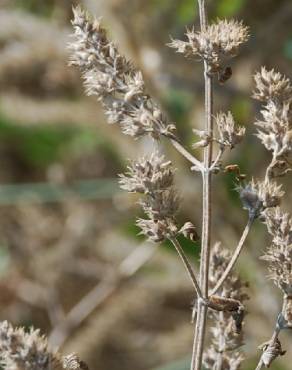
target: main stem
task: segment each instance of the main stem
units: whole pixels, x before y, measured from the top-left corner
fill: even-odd
[[[209,267],[210,253],[211,231],[211,218],[212,214],[211,203],[211,189],[212,171],[211,171],[213,147],[212,143],[213,133],[213,84],[212,77],[209,73],[208,65],[205,61],[204,66],[205,90],[205,130],[210,138],[211,138],[210,143],[204,150],[204,170],[202,171],[203,183],[203,209],[202,232],[201,257],[200,264],[200,284],[203,298],[208,298],[208,289]],[[202,304],[202,301],[198,301],[196,326],[193,349],[193,353],[191,365],[191,370],[201,370],[206,327],[207,311],[208,309],[206,305]],[[201,28],[203,31],[207,25],[207,17],[205,0],[198,0]]]

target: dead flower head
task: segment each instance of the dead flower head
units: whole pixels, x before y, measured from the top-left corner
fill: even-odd
[[[215,118],[215,122],[216,122],[220,137],[219,140],[221,146],[223,147],[228,146],[226,147],[234,148],[237,144],[241,142],[244,136],[245,132],[245,128],[243,127],[236,126],[234,120],[233,116],[231,112],[226,113],[219,112]]]
[[[284,193],[281,189],[282,186],[272,182],[259,181],[257,182],[253,180],[245,186],[238,187],[238,189],[243,206],[244,209],[248,210],[251,217],[257,217],[267,208],[275,207],[279,205],[282,197]]]
[[[164,156],[160,156],[156,151],[148,158],[145,157],[136,162],[134,162],[129,166],[127,168],[128,170],[125,175],[121,174],[119,183],[121,188],[129,192],[134,192],[147,194],[148,193],[152,193],[157,190],[161,190],[166,189],[173,185],[174,176],[174,172],[170,161],[165,161]]]
[[[207,62],[210,68],[210,72],[219,72],[224,69],[227,60],[237,55],[241,45],[248,40],[249,36],[248,28],[241,22],[234,20],[216,20],[218,21],[210,25],[204,30],[197,32],[193,30],[187,30],[186,34],[188,41],[172,40],[169,46],[177,50],[178,53],[182,53],[187,57],[191,55],[195,55]]]

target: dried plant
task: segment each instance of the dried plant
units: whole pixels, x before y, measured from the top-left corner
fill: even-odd
[[[5,369],[14,370],[60,370],[64,369],[71,370],[90,370],[84,362],[79,360],[77,356],[73,354],[63,357],[58,353],[52,352],[49,348],[47,340],[44,336],[40,335],[39,330],[30,329],[30,332],[25,332],[23,328],[14,328],[6,321],[1,323],[0,328],[0,363]]]
[[[284,355],[279,335],[283,329],[292,329],[292,226],[291,217],[280,209],[281,198],[285,195],[277,179],[291,171],[289,156],[292,151],[292,116],[291,112],[292,86],[289,79],[277,72],[263,68],[255,74],[255,90],[252,96],[262,103],[261,119],[254,122],[258,129],[257,136],[272,155],[272,159],[266,170],[264,178],[247,181],[236,163],[223,167],[222,155],[242,142],[246,128],[237,126],[231,112],[214,114],[213,101],[213,90],[215,82],[224,83],[233,75],[229,60],[238,54],[241,46],[249,39],[249,30],[243,23],[233,20],[220,20],[208,25],[205,0],[198,0],[201,30],[187,29],[186,41],[172,40],[169,46],[186,57],[195,57],[204,63],[205,99],[205,126],[203,130],[193,129],[199,140],[193,144],[193,149],[202,149],[203,159],[199,159],[183,146],[177,136],[175,124],[170,122],[159,106],[147,93],[142,73],[133,67],[132,63],[119,53],[117,46],[109,39],[99,20],[93,18],[79,7],[73,9],[74,17],[72,23],[74,30],[73,40],[70,44],[70,64],[80,68],[87,94],[96,96],[103,106],[109,122],[119,125],[123,133],[136,139],[149,134],[157,142],[166,137],[178,152],[188,160],[192,171],[200,173],[202,177],[202,220],[201,239],[196,228],[189,220],[180,226],[177,220],[180,199],[174,183],[174,170],[171,163],[157,152],[129,164],[126,174],[120,176],[120,187],[131,193],[138,193],[141,197],[139,201],[146,218],[139,218],[137,222],[142,234],[155,244],[169,239],[181,259],[193,286],[196,299],[193,311],[195,330],[191,364],[191,370],[201,370],[203,365],[210,370],[240,370],[243,354],[240,348],[243,344],[243,331],[245,312],[244,302],[248,297],[246,292],[247,284],[243,283],[233,270],[242,250],[253,223],[258,220],[266,225],[273,240],[261,258],[267,263],[270,277],[283,294],[282,309],[276,320],[274,332],[270,340],[260,346],[262,353],[256,370],[270,366],[277,357]],[[36,331],[25,333],[23,329],[13,329],[6,321],[0,328],[1,359],[5,369],[87,369],[88,367],[74,355],[63,358],[49,350],[46,340]],[[236,187],[243,206],[247,213],[247,222],[237,245],[231,254],[217,242],[212,248],[212,174],[225,171],[234,172],[238,183]],[[200,268],[198,274],[185,253],[178,239],[180,234],[194,242],[201,242]],[[75,313],[83,308],[82,304],[69,313],[61,328],[53,333],[60,343],[69,326],[76,321]],[[118,274],[123,277],[128,277],[141,266],[148,256],[143,255],[129,272],[125,272],[124,266],[128,260],[121,264]],[[212,319],[211,344],[208,350],[204,352],[208,314]],[[105,296],[109,295],[117,282],[109,279],[110,284],[104,286]],[[80,316],[85,317],[91,310]],[[90,294],[88,299],[92,308]]]

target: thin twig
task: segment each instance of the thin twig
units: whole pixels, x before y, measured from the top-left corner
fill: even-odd
[[[204,171],[202,172],[203,178],[203,211],[202,234],[202,240],[200,266],[200,284],[203,295],[203,298],[207,299],[208,295],[209,263],[210,257],[211,231],[211,220],[212,212],[211,205],[211,186],[212,172],[209,170],[212,164],[213,144],[213,81],[212,77],[209,73],[209,67],[206,61],[204,64],[205,92],[205,130],[211,141],[204,151]],[[204,341],[206,328],[207,306],[199,303],[198,310],[196,328],[191,365],[191,370],[201,370],[202,362]],[[205,31],[207,24],[207,17],[205,0],[198,0],[200,17],[201,29]]]
[[[254,221],[254,217],[249,217],[248,223],[247,224],[244,230],[237,246],[235,249],[231,259],[229,263],[224,272],[211,292],[210,295],[212,295],[216,294],[219,289],[220,289],[236,263],[239,256],[242,250],[247,237],[250,231],[252,225]]]
[[[103,280],[100,282],[71,309],[62,321],[57,324],[50,334],[49,339],[50,344],[54,347],[60,347],[66,340],[69,334],[85,320],[97,307],[105,302],[120,286],[123,283],[133,276],[138,270],[148,262],[155,252],[157,248],[154,244],[143,243],[142,245],[138,247],[120,263],[114,274],[111,272],[105,276]]]
[[[196,291],[198,297],[201,298],[202,298],[202,293],[196,278],[195,274],[191,265],[182,248],[179,242],[176,238],[174,238],[170,240],[173,244],[185,267],[193,284]]]
[[[176,149],[179,152],[198,169],[201,171],[203,170],[203,166],[201,161],[200,161],[196,158],[183,147],[178,141],[173,138],[171,138],[171,142],[172,144]]]

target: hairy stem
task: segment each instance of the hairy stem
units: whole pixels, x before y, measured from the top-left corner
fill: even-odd
[[[212,77],[209,73],[209,65],[204,61],[205,94],[205,130],[211,141],[204,151],[204,169],[202,173],[203,181],[203,205],[202,238],[201,250],[200,269],[200,284],[203,296],[206,300],[208,297],[208,288],[209,268],[211,233],[211,218],[212,214],[211,203],[211,186],[212,174],[210,170],[212,163],[213,141],[213,81]],[[204,341],[206,328],[207,310],[208,310],[207,306],[199,303],[198,308],[196,327],[191,366],[191,370],[201,370],[203,354]],[[201,28],[203,31],[207,25],[207,17],[205,0],[198,0]]]
[[[250,217],[237,246],[235,249],[231,259],[224,272],[213,289],[210,295],[212,295],[216,294],[219,289],[220,289],[236,263],[242,250],[247,237],[250,231],[252,225],[254,221],[254,217]]]
[[[198,298],[202,298],[202,293],[196,278],[195,274],[191,265],[182,248],[179,242],[176,238],[172,238],[171,241],[175,248],[185,267],[192,282],[197,294]]]

